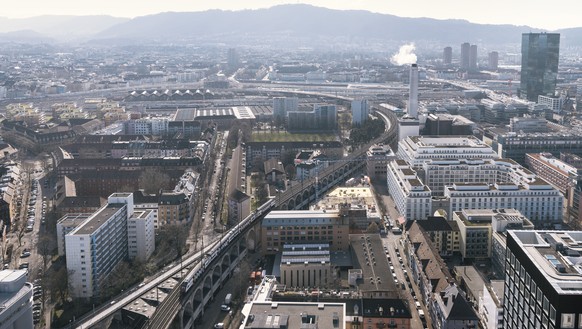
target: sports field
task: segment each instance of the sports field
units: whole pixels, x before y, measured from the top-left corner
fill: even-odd
[[[252,136],[252,141],[255,142],[307,142],[324,141],[324,142],[337,140],[338,138],[337,134],[302,133],[276,132],[264,131],[253,131]]]

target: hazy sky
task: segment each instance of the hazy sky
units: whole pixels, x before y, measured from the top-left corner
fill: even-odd
[[[4,3],[0,12],[0,16],[18,18],[42,15],[84,15],[103,14],[121,17],[134,17],[170,11],[199,11],[211,9],[229,9],[234,10],[264,8],[286,3],[306,3],[336,9],[360,9],[406,17],[428,17],[440,19],[457,18],[479,23],[527,25],[538,28],[553,29],[582,26],[580,16],[582,1],[578,0],[413,0],[304,0],[298,1],[286,0],[114,0],[17,0]]]

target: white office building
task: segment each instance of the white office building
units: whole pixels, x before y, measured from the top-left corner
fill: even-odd
[[[396,207],[406,220],[419,220],[426,219],[431,213],[431,192],[429,188],[421,182],[416,173],[405,160],[395,160],[388,163],[387,176],[387,182],[388,190],[394,201]]]
[[[153,210],[135,210],[128,220],[127,226],[128,234],[128,254],[130,259],[136,259],[143,262],[147,260],[153,253],[155,249],[155,241],[154,214]]]
[[[0,328],[5,329],[34,329],[32,308],[33,306],[33,285],[27,282],[27,270],[1,270],[0,275]]]
[[[352,125],[359,125],[365,122],[369,119],[369,106],[367,100],[359,99],[361,100],[354,100],[351,102],[352,120]]]
[[[128,121],[125,125],[127,135],[128,134],[137,134],[152,135],[161,136],[167,134],[169,129],[169,125],[170,119],[167,117],[159,118],[157,117],[151,118],[147,118],[137,119]]]
[[[134,211],[133,202],[133,195],[129,193],[114,193],[108,199],[108,204],[97,211],[65,236],[65,243],[67,270],[70,272],[69,279],[71,289],[70,294],[76,298],[88,298],[99,295],[100,286],[114,267],[122,260],[128,257],[128,234],[127,227],[128,219]]]
[[[410,136],[399,141],[397,155],[401,159],[405,160],[415,168],[421,167],[423,163],[431,159],[495,159],[499,157],[490,146],[473,136]]]
[[[563,106],[564,100],[563,98],[559,97],[552,97],[540,95],[538,97],[538,104],[547,106],[549,108],[554,112],[560,112]]]
[[[447,158],[449,159],[426,159],[420,168],[423,172],[424,178],[421,182],[415,171],[405,160],[397,160],[389,163],[387,179],[388,189],[401,213],[406,214],[405,219],[423,219],[427,217],[410,216],[411,210],[406,209],[414,204],[409,202],[411,185],[420,193],[424,190],[429,191],[432,197],[440,197],[438,208],[445,210],[450,221],[453,212],[468,209],[492,209],[513,208],[518,210],[525,216],[535,222],[561,222],[563,198],[560,191],[511,159],[478,159],[472,160]],[[432,207],[429,196],[426,207]],[[423,209],[419,204],[416,208]]]
[[[490,184],[499,183],[511,183],[518,184],[527,183],[536,180],[537,176],[511,159],[436,159],[426,161],[422,166],[424,173],[424,183],[428,185],[434,196],[439,195],[443,195],[446,185],[450,185],[454,183],[486,183]]]
[[[460,211],[464,209],[490,209],[513,208],[518,210],[533,222],[538,222],[553,223],[560,222],[562,218],[562,213],[563,197],[560,192],[548,183],[539,178],[517,184],[510,182],[499,182],[494,184],[482,183],[455,183],[445,187],[444,196],[449,199],[449,208],[447,212],[449,215],[456,211]]]

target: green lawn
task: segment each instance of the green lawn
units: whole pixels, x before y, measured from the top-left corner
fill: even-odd
[[[332,133],[326,134],[312,133],[297,133],[281,132],[259,131],[253,131],[252,136],[252,141],[255,142],[305,142],[334,141],[338,140],[338,136]]]

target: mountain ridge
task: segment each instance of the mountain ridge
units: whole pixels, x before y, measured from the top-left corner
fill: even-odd
[[[49,38],[65,40],[91,37],[97,33],[110,27],[129,20],[126,18],[121,18],[105,15],[87,15],[83,16],[65,15],[44,15],[27,18],[21,18],[15,19],[0,17],[0,33],[8,33],[26,30],[37,32]]]
[[[95,36],[97,38],[135,38],[139,39],[158,38],[176,38],[177,33],[227,34],[235,32],[242,35],[288,31],[300,36],[348,36],[357,38],[387,40],[439,40],[445,42],[461,42],[471,40],[481,40],[498,43],[519,42],[521,33],[535,30],[544,31],[527,26],[478,24],[459,19],[449,20],[442,20],[430,18],[410,18],[359,10],[338,10],[302,4],[278,5],[267,9],[242,10],[238,11],[210,10],[198,12],[170,12],[138,17],[105,30]]]
[[[132,19],[102,15],[84,16],[39,16],[35,18],[17,19],[0,18],[0,33],[28,30],[43,34],[48,38],[60,40],[82,40],[88,42],[104,43],[111,41],[141,43],[145,41],[158,42],[177,42],[185,40],[203,38],[210,42],[235,43],[250,37],[251,44],[256,41],[285,43],[284,39],[306,41],[316,44],[324,42],[384,42],[388,41],[401,42],[420,42],[424,41],[448,44],[458,44],[464,42],[491,44],[518,44],[521,40],[521,33],[532,32],[546,32],[546,30],[525,26],[473,23],[463,19],[410,18],[361,10],[338,10],[304,4],[276,5],[265,9],[250,9],[234,11],[217,9],[194,12],[168,12],[136,17]],[[582,46],[582,27],[550,31],[562,33],[562,43],[569,46]]]

